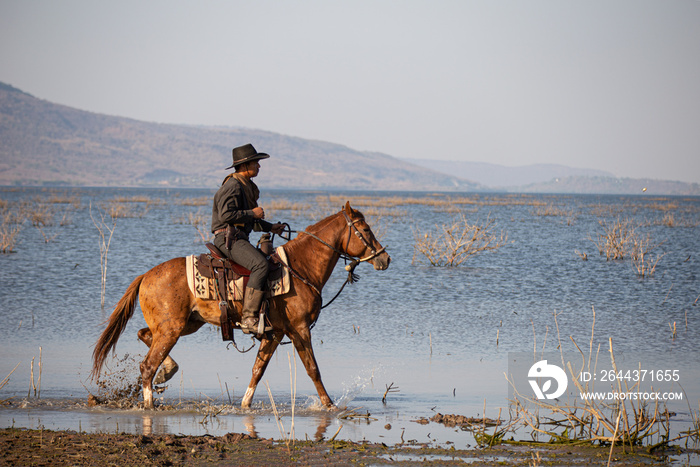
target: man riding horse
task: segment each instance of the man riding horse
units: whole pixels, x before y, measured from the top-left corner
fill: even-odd
[[[250,270],[250,277],[245,291],[240,326],[244,333],[257,333],[258,323],[258,316],[264,296],[268,270],[268,262],[261,252],[249,242],[249,236],[252,230],[282,234],[284,228],[282,223],[272,224],[264,220],[265,216],[264,209],[257,204],[259,197],[259,189],[252,179],[258,175],[260,167],[259,160],[269,158],[268,154],[257,152],[251,143],[232,149],[233,163],[228,169],[235,168],[235,172],[228,175],[215,195],[213,202],[211,231],[215,234],[214,245],[232,261]]]

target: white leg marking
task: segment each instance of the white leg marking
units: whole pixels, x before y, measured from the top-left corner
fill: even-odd
[[[246,391],[242,400],[241,407],[244,408],[249,408],[251,404],[255,391],[255,387],[247,387]]]

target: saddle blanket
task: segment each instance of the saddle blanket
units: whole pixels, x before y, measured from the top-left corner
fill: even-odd
[[[206,278],[199,273],[197,266],[197,255],[191,255],[186,257],[186,273],[189,290],[194,294],[196,298],[207,300],[214,300],[218,299],[214,279]],[[266,293],[266,297],[273,297],[287,293],[290,289],[290,281],[289,272],[285,266],[280,268],[281,273],[278,277],[272,278],[268,278],[268,289]],[[243,300],[245,285],[247,282],[247,276],[239,276],[234,280],[229,281],[228,287],[228,300],[239,301]],[[287,263],[286,251],[280,245],[276,250],[277,255],[285,265]]]

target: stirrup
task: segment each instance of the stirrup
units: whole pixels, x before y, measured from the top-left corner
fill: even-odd
[[[259,319],[257,325],[257,329],[254,331],[246,326],[245,328],[241,322],[237,322],[236,324],[241,330],[244,334],[248,334],[261,335],[274,329],[270,326],[265,326],[265,314],[261,311],[259,315]]]
[[[259,316],[257,334],[260,335],[264,334],[264,333],[272,330],[273,328],[270,326],[266,326],[265,323],[265,314],[261,309]]]

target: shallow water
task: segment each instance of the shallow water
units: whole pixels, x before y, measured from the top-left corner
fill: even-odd
[[[182,221],[190,213],[209,218],[211,190],[121,189],[3,189],[0,198],[7,203],[71,200],[73,204],[51,202],[55,223],[41,232],[26,220],[14,253],[0,255],[0,312],[6,324],[0,331],[0,378],[19,365],[0,392],[0,400],[12,398],[0,411],[0,425],[111,431],[141,431],[215,434],[253,429],[262,436],[280,438],[265,382],[283,413],[284,432],[290,432],[292,394],[296,394],[295,437],[333,436],[342,424],[339,439],[397,442],[403,440],[474,443],[464,432],[432,423],[423,426],[415,421],[439,413],[450,413],[494,417],[508,411],[508,354],[514,352],[555,351],[559,342],[566,352],[575,351],[571,338],[588,350],[595,309],[594,349],[600,344],[605,353],[611,337],[617,353],[632,355],[654,369],[678,368],[686,400],[669,404],[681,426],[686,426],[700,399],[699,307],[700,198],[482,195],[469,197],[469,203],[456,204],[471,222],[495,221],[495,230],[507,232],[509,243],[497,251],[475,256],[458,268],[439,268],[412,263],[414,236],[455,219],[457,212],[447,212],[444,195],[405,193],[372,194],[371,200],[384,199],[384,207],[362,206],[368,199],[360,198],[353,204],[366,213],[393,259],[388,271],[375,271],[366,264],[356,269],[362,278],[322,312],[312,336],[325,386],[335,401],[377,420],[343,420],[317,407],[316,392],[300,361],[291,364],[292,346],[280,346],[257,391],[252,412],[229,408],[227,402],[240,400],[249,379],[255,352],[241,354],[221,342],[217,329],[207,325],[196,334],[182,338],[172,352],[181,369],[162,396],[167,409],[151,414],[138,410],[87,408],[87,394],[100,392],[88,377],[92,347],[109,313],[133,278],[167,259],[205,251],[194,227]],[[632,218],[659,243],[664,254],[651,278],[639,278],[629,261],[605,261],[590,239],[602,230],[598,221]],[[331,198],[327,193],[268,192],[261,203],[272,220],[288,221],[297,230],[337,211],[344,200],[359,196],[354,192]],[[118,218],[109,250],[105,310],[100,307],[100,236],[89,214],[120,196],[138,217]],[[119,383],[135,382],[145,348],[135,334],[145,324],[138,310],[117,346],[118,357],[130,356],[109,366],[123,376]],[[324,291],[326,300],[333,296],[345,279],[342,262]],[[41,361],[40,393],[31,388],[33,358],[35,386]],[[217,416],[206,417],[206,406],[225,407]],[[567,215],[541,215],[548,205]],[[400,389],[381,401],[390,383]],[[675,227],[661,222],[670,212],[674,215]],[[251,342],[237,332],[240,345]],[[584,262],[576,251],[589,255]],[[423,204],[405,201],[417,197]]]

